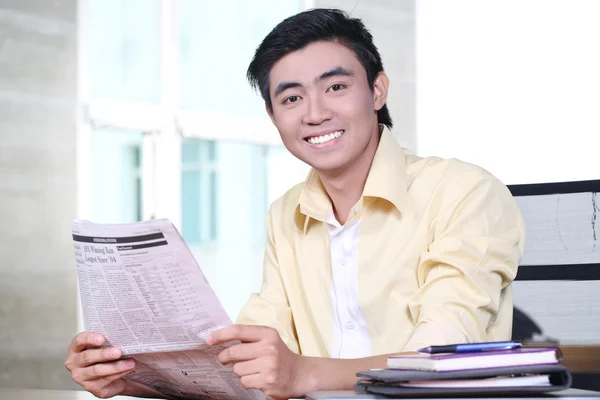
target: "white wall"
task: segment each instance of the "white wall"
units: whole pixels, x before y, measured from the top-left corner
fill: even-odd
[[[600,141],[600,0],[422,0],[417,2],[417,146],[419,155],[434,155],[459,158],[483,166],[508,184],[593,179],[600,178],[598,162]]]

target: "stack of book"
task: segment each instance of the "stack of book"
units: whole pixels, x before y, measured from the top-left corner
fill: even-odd
[[[388,358],[387,368],[360,372],[356,375],[360,378],[356,385],[357,392],[378,394],[395,397],[404,397],[440,395],[464,395],[468,396],[481,395],[540,393],[566,389],[571,386],[571,376],[568,370],[560,364],[562,357],[558,348],[523,348],[520,343],[510,342],[503,342],[503,348],[499,342],[433,347],[420,350],[420,353],[393,356]]]

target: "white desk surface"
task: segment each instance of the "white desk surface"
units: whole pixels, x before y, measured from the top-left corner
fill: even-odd
[[[0,400],[93,400],[98,398],[85,391],[40,390],[26,389],[4,389],[0,388]],[[546,400],[556,398],[567,400],[600,400],[600,392],[587,391],[576,389],[571,389],[561,392],[556,392],[543,396],[535,396],[519,398],[515,397],[506,397],[506,399],[515,400]],[[335,400],[374,399],[390,399],[382,396],[366,395],[360,395],[350,391],[324,391],[309,394],[305,399],[312,400]],[[130,400],[135,398],[122,396],[117,396],[112,398],[115,400]],[[485,398],[470,398],[467,400],[480,400]],[[492,399],[495,400],[501,400],[500,396]],[[445,398],[442,400],[452,400],[452,398]],[[436,400],[431,397],[429,400]],[[423,400],[421,399],[411,399],[414,400]]]
[[[553,392],[543,395],[534,395],[526,397],[481,397],[479,398],[471,397],[467,400],[480,400],[484,399],[497,400],[505,399],[516,400],[546,400],[553,399],[576,400],[600,400],[600,392],[590,391],[578,389],[567,389],[569,390]],[[306,400],[343,400],[366,399],[391,399],[388,397],[367,394],[357,394],[352,391],[321,391],[307,394]],[[443,400],[465,400],[465,398],[455,397],[445,397]],[[404,400],[424,400],[417,398],[401,398]],[[427,400],[442,400],[434,398],[427,398]]]
[[[66,391],[62,390],[45,390],[23,389],[6,389],[0,388],[0,400],[96,400],[98,398],[89,393],[84,391],[70,390]],[[117,396],[112,398],[115,400],[129,400],[135,398],[124,396]]]

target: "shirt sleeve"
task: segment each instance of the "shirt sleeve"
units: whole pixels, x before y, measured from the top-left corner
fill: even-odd
[[[434,238],[427,251],[422,255],[417,270],[419,289],[408,305],[416,328],[403,351],[413,351],[422,347],[455,343],[480,342],[491,340],[509,340],[512,324],[512,300],[509,286],[515,277],[524,246],[525,226],[515,200],[504,184],[490,175],[485,175],[442,210],[434,222],[433,232]],[[503,325],[501,329],[494,325],[499,319],[500,312]]]
[[[272,327],[277,330],[281,338],[291,351],[298,353],[300,351],[295,329],[291,310],[281,276],[277,256],[273,229],[272,214],[272,209],[270,209],[267,216],[267,239],[265,249],[262,286],[259,293],[253,293],[248,301],[242,309],[235,323],[249,325],[260,325]]]

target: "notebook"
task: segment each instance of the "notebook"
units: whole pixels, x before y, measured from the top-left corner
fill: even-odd
[[[419,388],[484,388],[503,387],[510,386],[514,387],[531,386],[551,386],[550,377],[549,373],[540,375],[522,376],[501,376],[487,377],[475,379],[470,379],[466,378],[460,379],[421,380],[416,380],[405,382],[399,382],[395,384],[401,386]]]
[[[387,366],[391,369],[409,369],[427,371],[452,371],[476,369],[531,365],[555,364],[559,363],[561,359],[560,352],[555,348],[520,348],[520,349],[500,351],[490,351],[473,353],[400,355],[388,357]]]

